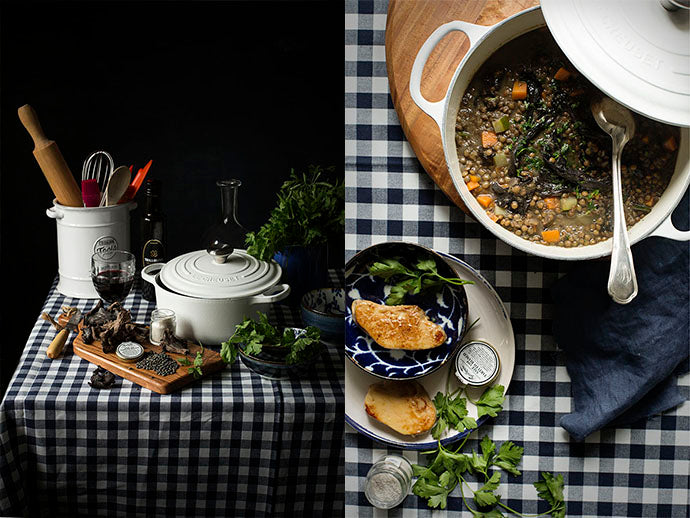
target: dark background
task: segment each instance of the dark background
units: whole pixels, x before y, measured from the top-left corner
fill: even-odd
[[[214,182],[222,177],[242,179],[238,219],[248,229],[255,230],[266,220],[276,201],[275,193],[293,168],[302,172],[309,165],[333,166],[341,178],[343,173],[343,4],[337,1],[99,2],[0,2],[0,264],[4,278],[0,349],[0,396],[4,392],[57,271],[56,224],[44,214],[54,197],[32,154],[33,142],[17,117],[17,107],[28,103],[35,109],[47,138],[55,140],[77,180],[81,178],[82,161],[93,151],[101,148],[112,154],[116,165],[134,165],[134,172],[152,158],[153,164],[147,177],[162,180],[162,207],[167,219],[167,254],[169,258],[200,248],[199,235],[220,218],[220,193]],[[132,214],[132,250],[137,251],[144,189],[137,196],[138,207]],[[343,265],[343,239],[340,235],[330,243],[329,263]]]

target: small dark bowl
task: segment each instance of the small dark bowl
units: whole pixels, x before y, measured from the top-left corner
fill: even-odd
[[[312,357],[303,362],[295,364],[289,364],[285,363],[285,357],[287,354],[287,348],[272,346],[263,346],[261,352],[256,356],[246,354],[240,346],[239,355],[242,362],[246,367],[262,377],[271,380],[282,380],[292,378],[304,377],[310,374],[316,362],[323,351],[323,343],[321,347],[316,351]],[[292,328],[297,334],[305,331],[299,328]]]
[[[333,338],[343,336],[345,332],[345,293],[344,289],[334,288],[323,288],[309,291],[302,297],[301,308],[302,319],[305,326],[312,326],[316,327],[321,331],[323,336]]]

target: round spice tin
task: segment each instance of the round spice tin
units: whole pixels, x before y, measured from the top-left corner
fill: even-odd
[[[497,378],[500,368],[500,359],[496,350],[489,344],[485,342],[476,340],[462,345],[455,359],[455,374],[459,381],[465,385],[470,386],[479,387],[490,384]]]
[[[116,352],[116,356],[122,360],[128,362],[134,362],[140,359],[144,354],[144,350],[143,346],[135,342],[128,341],[130,342],[124,342],[117,346]]]

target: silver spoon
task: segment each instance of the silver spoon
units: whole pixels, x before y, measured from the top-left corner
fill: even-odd
[[[616,303],[626,304],[633,300],[638,293],[638,289],[631,250],[628,236],[623,203],[621,175],[621,157],[624,146],[633,137],[635,130],[635,124],[634,119],[630,111],[608,97],[604,97],[591,103],[591,109],[595,119],[600,128],[611,136],[613,145],[612,150],[612,163],[613,197],[614,218],[611,263],[607,287],[609,294]]]

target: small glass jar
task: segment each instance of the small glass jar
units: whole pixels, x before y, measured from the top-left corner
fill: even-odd
[[[151,319],[149,340],[154,345],[159,345],[163,339],[166,330],[170,330],[174,336],[176,329],[176,317],[174,311],[167,309],[157,309],[152,312]]]
[[[412,473],[412,467],[409,461],[400,455],[386,455],[374,463],[367,474],[365,482],[365,496],[372,505],[380,509],[390,509],[400,504],[409,493],[411,487]]]

